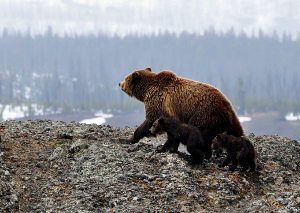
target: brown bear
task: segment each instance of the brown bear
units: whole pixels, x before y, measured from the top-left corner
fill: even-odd
[[[219,133],[226,131],[230,134],[236,136],[243,136],[243,130],[238,118],[229,101],[219,90],[212,86],[207,84],[179,77],[170,71],[164,71],[157,73],[152,72],[150,67],[143,70],[135,71],[128,75],[119,85],[122,90],[130,96],[144,103],[145,107],[146,119],[135,131],[133,136],[131,137],[130,142],[135,143],[145,136],[150,136],[149,130],[155,120],[162,116],[174,117],[185,123],[195,126],[201,131],[203,138],[210,148],[205,157],[208,159],[211,157],[211,143],[213,138]]]
[[[204,157],[204,152],[207,148],[203,140],[201,133],[198,128],[188,124],[182,122],[175,118],[162,116],[162,117],[155,121],[150,129],[150,131],[154,136],[162,131],[167,133],[168,137],[167,141],[158,152],[164,152],[168,150],[172,153],[177,153],[180,142],[187,146],[187,151],[191,154],[192,158],[192,164],[202,164]]]
[[[243,136],[241,137],[237,137],[230,135],[228,135],[226,131],[220,134],[219,134],[213,139],[212,144],[212,148],[217,150],[218,149],[225,149],[227,152],[227,157],[223,163],[222,166],[223,167],[227,165],[231,164],[229,168],[231,171],[235,170],[238,164],[242,167],[242,171],[246,171],[250,166],[250,171],[255,171],[256,167],[256,157],[255,150],[253,145],[247,138]]]

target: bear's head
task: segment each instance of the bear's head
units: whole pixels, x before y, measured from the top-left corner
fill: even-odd
[[[170,84],[176,76],[175,74],[169,71],[163,71],[157,74],[152,72],[151,68],[147,68],[143,70],[138,70],[131,73],[125,77],[125,80],[119,83],[120,89],[129,95],[129,96],[134,97],[139,100],[143,102],[148,93],[151,93],[153,89],[162,90],[162,89]]]
[[[147,68],[144,70],[138,70],[133,72],[126,76],[124,81],[120,82],[119,85],[122,91],[123,91],[127,94],[132,97],[134,97],[141,101],[145,100],[144,99],[145,93],[148,85],[151,83],[153,75],[155,75],[156,74],[152,73],[151,68]]]
[[[224,148],[223,145],[225,144],[224,142],[226,141],[227,137],[227,131],[224,132],[219,134],[215,136],[215,137],[212,141],[212,149],[217,150]]]

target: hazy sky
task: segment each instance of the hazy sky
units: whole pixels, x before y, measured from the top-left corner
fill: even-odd
[[[184,31],[201,34],[206,30],[213,27],[219,32],[225,32],[232,28],[238,33],[242,31],[246,32],[248,35],[257,34],[259,29],[270,35],[276,30],[280,34],[284,32],[290,33],[294,38],[300,35],[300,1],[296,0],[182,0],[46,0],[0,0],[0,30],[6,28],[10,31],[20,30],[24,32],[29,28],[33,34],[45,32],[48,26],[52,26],[54,33],[61,34],[74,32],[81,34],[104,32],[110,34],[117,34],[122,36],[129,33],[148,34],[168,31],[178,33]]]

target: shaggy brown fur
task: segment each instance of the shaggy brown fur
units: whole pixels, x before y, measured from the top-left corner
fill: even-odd
[[[166,116],[178,118],[182,122],[190,124],[197,127],[201,132],[205,141],[210,147],[212,139],[219,133],[226,131],[230,134],[237,136],[243,136],[243,130],[239,121],[228,99],[218,90],[212,86],[191,80],[178,77],[172,71],[163,71],[159,73],[153,73],[149,67],[144,70],[140,70],[133,72],[127,76],[124,81],[118,84],[122,90],[130,96],[134,97],[145,104],[146,119],[136,130],[132,138],[130,139],[132,143],[135,143],[145,136],[149,136],[149,130],[155,120],[162,116]],[[205,158],[211,158],[211,148],[209,153]]]
[[[187,146],[187,151],[191,154],[192,158],[192,164],[202,164],[204,156],[203,152],[208,149],[206,148],[201,134],[199,130],[195,127],[184,123],[175,118],[167,117],[162,116],[162,117],[155,121],[150,129],[150,132],[155,135],[162,131],[167,133],[168,137],[167,141],[162,148],[157,151],[164,152],[168,150],[172,153],[178,152],[178,147],[180,142]]]
[[[226,134],[228,133],[226,132],[219,134],[213,139],[212,146],[213,149],[225,149],[227,152],[227,157],[222,166],[223,167],[227,165],[231,164],[229,168],[231,171],[235,170],[238,164],[241,166],[243,171],[246,171],[250,166],[250,171],[255,171],[256,167],[256,156],[254,147],[252,143],[246,138],[242,136],[243,137],[237,137]]]

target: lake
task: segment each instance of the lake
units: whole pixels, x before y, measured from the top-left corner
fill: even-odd
[[[67,113],[45,115],[20,118],[16,118],[16,120],[21,120],[46,119],[70,122],[71,121],[75,121],[85,123],[93,123],[110,125],[122,128],[126,126],[133,127],[139,125],[144,121],[145,115],[143,110],[136,110],[134,111],[124,111],[104,112],[100,111],[95,113],[87,111],[82,111]],[[288,137],[300,141],[300,121],[296,119],[286,120],[284,115],[282,115],[278,112],[266,112],[262,113],[255,113],[244,116],[239,116],[243,127],[246,134],[253,133],[257,136],[262,135],[272,135],[276,134],[278,135]]]

